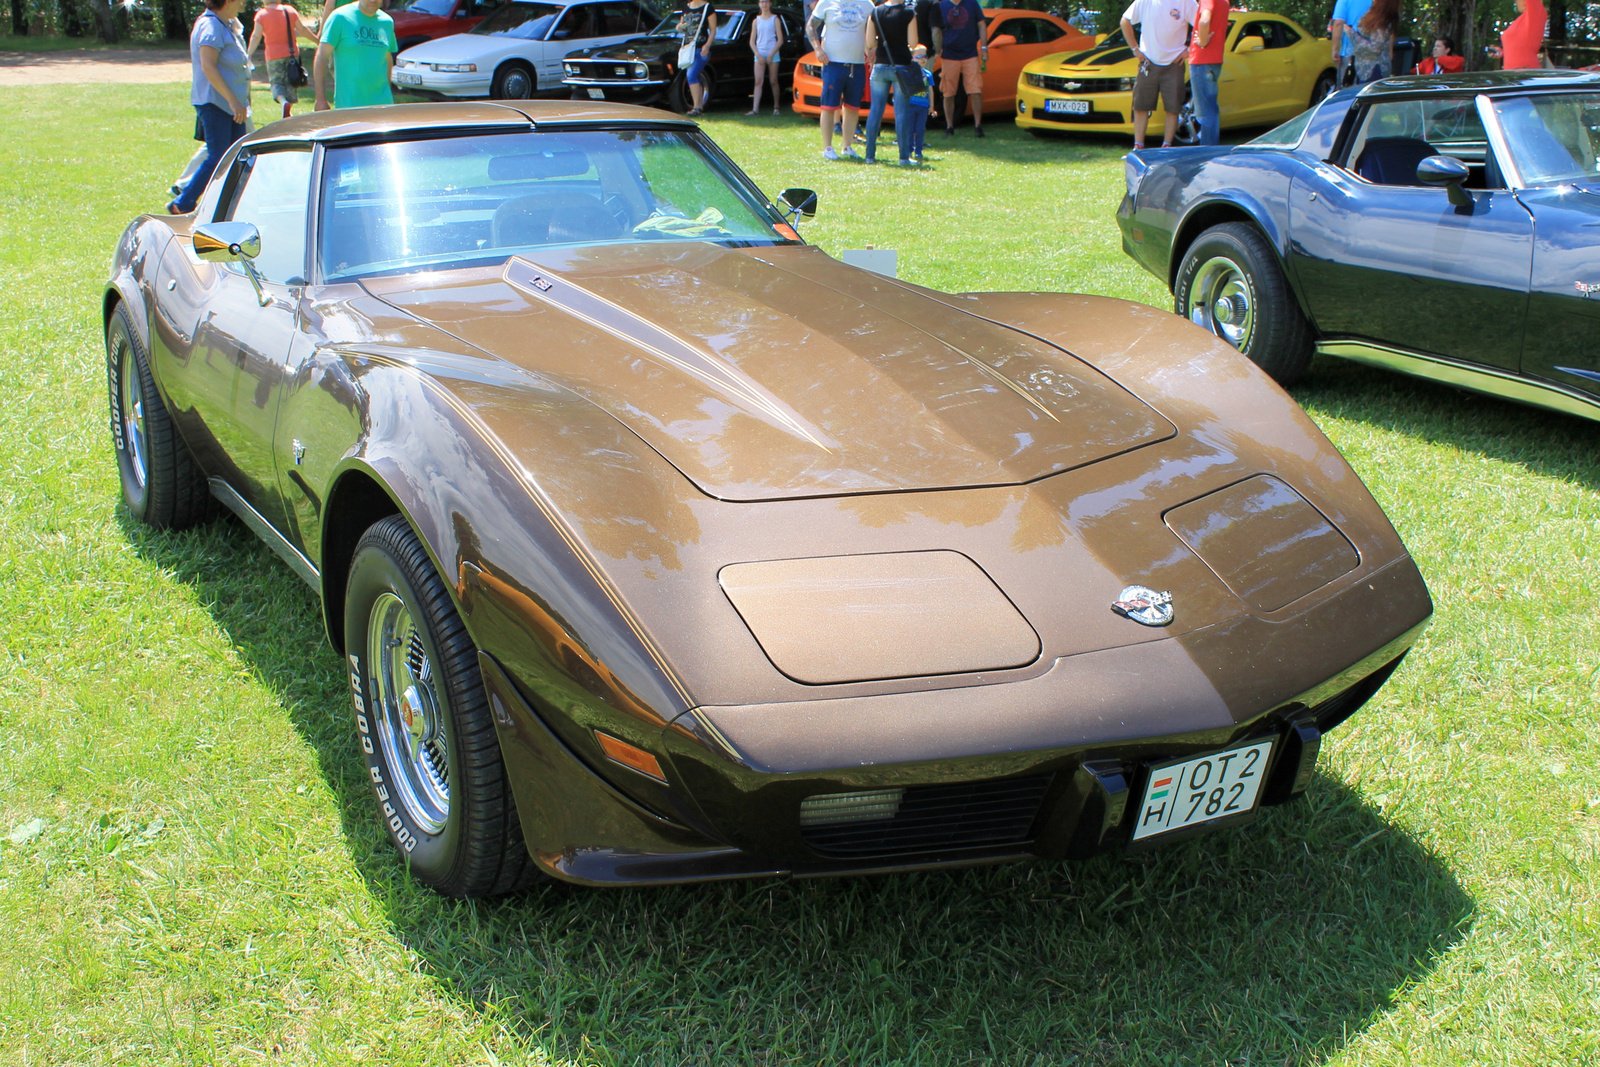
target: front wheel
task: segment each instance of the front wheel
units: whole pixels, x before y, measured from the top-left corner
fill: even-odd
[[[350,567],[345,600],[344,635],[358,735],[382,824],[418,879],[445,896],[466,898],[510,892],[539,877],[527,851],[482,681],[475,648],[421,542],[402,517],[396,515],[372,525],[359,540]]]
[[[694,107],[692,92],[687,82],[687,75],[681,71],[669,85],[667,99],[670,109],[681,114],[686,113]],[[701,82],[704,89],[701,108],[708,107],[713,97],[715,81],[709,66],[701,74]]]
[[[1250,224],[1234,222],[1215,226],[1202,233],[1184,254],[1174,283],[1175,311],[1233,346],[1283,386],[1290,386],[1301,378],[1309,366],[1314,351],[1312,333],[1266,239]]]
[[[533,70],[522,63],[509,63],[497,70],[491,89],[491,95],[497,99],[523,100],[532,98],[537,88],[537,79]]]
[[[1318,79],[1314,86],[1310,101],[1310,106],[1314,107],[1335,90],[1335,73],[1330,70],[1324,72]]]

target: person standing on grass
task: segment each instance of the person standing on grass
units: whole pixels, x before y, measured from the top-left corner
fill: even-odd
[[[1547,26],[1547,13],[1542,0],[1514,0],[1518,15],[1502,34],[1501,45],[1488,47],[1489,54],[1502,59],[1502,69],[1539,69],[1542,65],[1539,54]]]
[[[314,45],[318,43],[318,36],[304,25],[296,8],[278,0],[258,11],[246,53],[251,56],[264,41],[269,83],[273,98],[282,105],[282,118],[290,117],[293,104],[298,102],[298,88],[291,83],[288,74],[290,58],[298,54],[297,39],[302,38]]]
[[[974,136],[983,138],[982,75],[988,53],[987,26],[983,10],[977,0],[940,0],[930,19],[936,49],[941,57],[941,89],[944,102],[945,134],[953,137],[957,120],[956,97],[960,85],[966,89],[974,124]]]
[[[919,44],[913,50],[913,57],[923,83],[922,90],[911,96],[908,101],[910,117],[911,159],[918,165],[922,164],[925,145],[925,134],[934,92],[934,76],[928,68],[931,61],[926,46]]]
[[[1121,17],[1121,30],[1139,62],[1133,91],[1134,149],[1144,149],[1148,122],[1158,99],[1166,112],[1162,147],[1172,146],[1183,101],[1184,73],[1183,65],[1190,28],[1197,16],[1196,0],[1134,0]],[[1140,27],[1136,40],[1134,29],[1135,25]]]
[[[866,134],[866,162],[873,164],[884,112],[892,90],[895,110],[895,134],[901,166],[909,163],[911,142],[907,96],[896,70],[908,70],[913,67],[912,53],[918,44],[916,19],[913,9],[903,0],[885,0],[875,10],[866,30],[866,57],[870,72],[871,99]]]
[[[851,145],[859,119],[859,106],[865,87],[865,51],[867,26],[873,11],[871,0],[819,0],[807,25],[808,39],[823,68],[820,124],[824,159],[859,159]],[[841,131],[844,149],[836,153],[832,145],[835,120],[841,107],[844,111]]]
[[[773,115],[780,115],[781,87],[778,61],[780,50],[784,42],[784,33],[781,19],[772,12],[772,0],[760,0],[759,13],[753,21],[749,41],[754,57],[754,87],[752,107],[746,114],[751,117],[759,114],[764,81],[770,82],[773,99]]]
[[[315,111],[328,110],[326,83],[330,59],[336,78],[333,106],[341,109],[394,103],[389,78],[397,45],[393,19],[380,9],[379,0],[358,0],[334,10],[323,25],[321,38],[314,59]]]
[[[698,116],[704,113],[705,91],[702,75],[708,63],[717,25],[716,11],[706,0],[690,0],[677,24],[683,47],[693,47],[691,63],[685,68],[685,75],[692,99],[692,106],[687,115]]]
[[[1199,0],[1193,38],[1190,45],[1188,58],[1191,95],[1200,124],[1199,141],[1201,145],[1216,146],[1220,141],[1220,110],[1218,88],[1230,8],[1229,0]]]
[[[246,133],[249,110],[249,66],[243,38],[228,22],[239,15],[245,0],[205,0],[206,6],[194,24],[190,40],[192,74],[191,101],[197,113],[196,129],[205,144],[205,158],[176,198],[167,205],[167,213],[177,215],[191,212],[224,153]]]

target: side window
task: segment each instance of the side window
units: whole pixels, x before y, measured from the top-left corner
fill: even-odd
[[[259,229],[262,249],[254,264],[265,279],[278,284],[304,284],[307,217],[312,154],[309,150],[285,150],[258,154],[249,162],[227,218],[232,221],[250,222]]]
[[[1415,174],[1417,164],[1432,155],[1449,155],[1468,165],[1470,188],[1493,188],[1501,186],[1496,168],[1486,166],[1489,154],[1486,134],[1473,98],[1431,97],[1407,100],[1382,100],[1369,106],[1349,147],[1346,168],[1377,185],[1420,186]]]
[[[1234,46],[1235,50],[1245,50],[1251,38],[1261,39],[1265,48],[1268,33],[1267,24],[1257,21],[1245,24]]]
[[[1054,23],[1043,19],[1031,20],[1035,25],[1038,43],[1047,43],[1055,40],[1064,35],[1065,31]]]
[[[642,33],[647,28],[643,23],[640,9],[637,4],[626,4],[612,3],[604,6],[602,36],[609,36]]]
[[[1300,34],[1287,24],[1277,23],[1278,41],[1277,47],[1290,47],[1300,40]]]
[[[582,4],[570,7],[560,21],[553,33],[551,39],[569,41],[593,37],[597,35],[596,21],[602,10],[599,5]]]
[[[716,37],[717,42],[725,42],[739,39],[748,32],[744,25],[744,12],[718,9],[717,14],[718,23]]]

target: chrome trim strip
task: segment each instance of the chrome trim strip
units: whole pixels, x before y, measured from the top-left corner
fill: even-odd
[[[1498,114],[1494,111],[1490,97],[1485,94],[1478,94],[1475,98],[1475,105],[1496,156],[1502,176],[1505,180],[1508,188],[1517,189],[1524,187],[1522,178],[1499,121]]]
[[[664,80],[632,80],[587,78],[576,76],[563,78],[563,85],[608,87],[622,89],[635,86],[659,86],[669,84]]]
[[[1467,364],[1444,357],[1423,355],[1369,342],[1343,340],[1320,342],[1316,352],[1405,373],[1487,395],[1600,421],[1600,399],[1554,383],[1534,381],[1496,368]]]
[[[238,494],[233,487],[220,478],[213,477],[207,480],[211,494],[240,518],[262,540],[293,569],[299,577],[319,593],[321,589],[320,571],[263,516]]]

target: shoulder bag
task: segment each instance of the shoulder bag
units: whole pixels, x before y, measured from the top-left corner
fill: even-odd
[[[286,80],[289,85],[295,87],[303,87],[308,84],[309,79],[300,56],[297,39],[292,22],[286,9],[284,15],[289,46],[291,50],[286,71]]]
[[[922,92],[924,87],[921,68],[913,64],[891,64],[900,88],[907,98]],[[881,6],[874,8],[872,14],[880,44],[885,56],[892,60],[894,54],[888,47],[888,40],[879,17]]]

